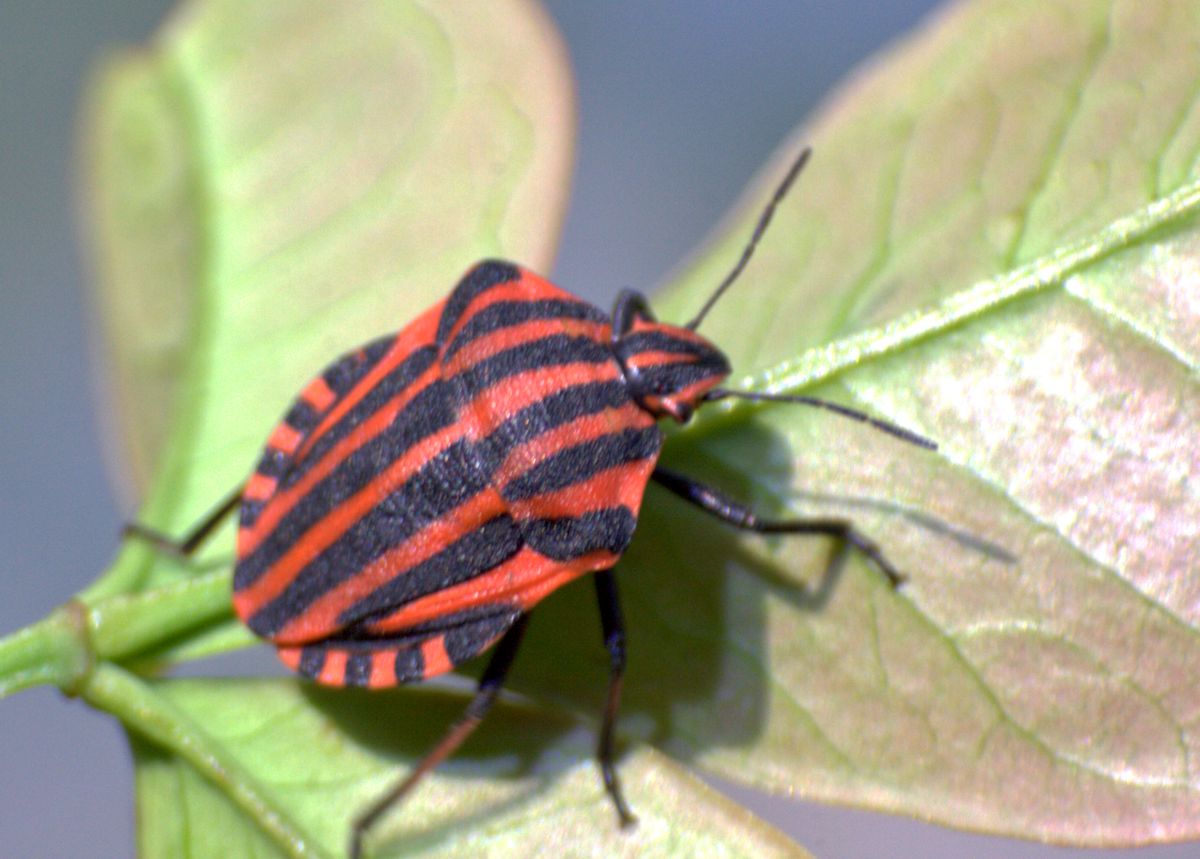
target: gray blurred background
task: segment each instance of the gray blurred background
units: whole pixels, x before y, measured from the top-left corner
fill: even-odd
[[[706,234],[764,159],[847,71],[920,20],[936,3],[931,0],[730,3],[725,0],[594,2],[547,2],[565,37],[575,64],[580,117],[574,192],[554,280],[606,306],[619,287],[654,284]],[[76,218],[75,136],[87,72],[106,49],[147,39],[173,3],[166,0],[8,2],[0,5],[0,363],[3,374],[0,431],[0,635],[41,617],[91,580],[113,554],[119,524],[131,513],[114,498],[102,459],[88,345],[91,332]],[[42,688],[0,702],[0,853],[3,857],[132,856],[132,776],[124,739],[114,721]],[[1200,845],[1109,851],[1066,850],[954,832],[903,819],[766,798],[721,785],[824,859],[868,857],[1141,857],[1161,859],[1200,855]]]

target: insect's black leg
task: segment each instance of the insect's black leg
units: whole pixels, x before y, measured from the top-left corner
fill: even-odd
[[[620,338],[629,332],[636,317],[640,316],[644,319],[653,321],[654,317],[644,296],[634,290],[626,288],[622,289],[614,303],[614,308],[612,312],[611,335],[611,343],[616,344]]]
[[[189,556],[196,550],[224,519],[238,507],[244,487],[239,485],[233,492],[199,522],[182,538],[175,538],[135,522],[127,523],[122,530],[122,537],[139,539],[164,552],[183,557]]]
[[[614,763],[614,729],[619,708],[626,657],[625,628],[614,574],[612,570],[603,570],[595,574],[595,584],[605,646],[609,653],[610,661],[610,680],[598,745],[598,757],[606,790],[612,799],[622,826],[630,826],[636,822],[636,818],[630,810],[622,794]]]
[[[904,582],[904,577],[887,559],[876,545],[856,529],[849,520],[826,518],[771,520],[760,518],[746,507],[731,500],[716,490],[678,473],[659,467],[651,474],[654,480],[675,494],[737,528],[764,534],[816,534],[827,535],[840,540],[861,552],[886,576],[894,587]]]
[[[521,615],[500,640],[479,681],[475,695],[462,714],[433,749],[420,761],[410,774],[376,802],[354,822],[351,834],[350,859],[361,859],[363,837],[385,813],[403,800],[423,777],[453,753],[476,728],[491,708],[505,680],[525,631],[529,615]]]

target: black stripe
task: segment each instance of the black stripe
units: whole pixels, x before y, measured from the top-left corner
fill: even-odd
[[[355,351],[344,355],[327,368],[322,374],[325,383],[339,398],[343,396],[378,363],[389,350],[396,339],[396,335],[388,335],[369,343]]]
[[[373,660],[371,652],[359,651],[349,652],[346,662],[344,673],[344,682],[346,686],[355,687],[366,687],[369,682]]]
[[[397,683],[405,683],[423,680],[425,673],[423,656],[419,648],[413,647],[408,649],[397,650],[394,666]]]
[[[592,363],[601,364],[614,359],[607,346],[587,337],[557,334],[506,349],[478,363],[456,375],[454,380],[458,386],[458,394],[468,402],[483,390],[494,385],[505,378],[527,371],[577,363]]]
[[[638,384],[642,395],[667,395],[679,392],[690,386],[707,379],[723,377],[725,373],[719,371],[710,365],[685,363],[646,366],[638,369]]]
[[[657,330],[627,334],[619,340],[620,350],[626,355],[633,355],[640,352],[663,352],[675,354],[685,354],[706,355],[717,352],[715,349],[704,347],[694,341],[671,335],[665,331]]]
[[[286,476],[284,486],[293,485],[337,443],[391,400],[401,395],[436,361],[437,355],[435,347],[427,346],[415,350],[375,385],[347,412],[318,439],[306,453],[303,460],[296,463]]]
[[[349,455],[332,471],[310,489],[282,518],[254,551],[237,564],[234,581],[235,590],[241,590],[255,582],[310,528],[368,484],[417,443],[454,423],[457,416],[449,401],[447,385],[436,381],[418,394],[387,429]],[[452,452],[442,454],[453,462],[458,455]],[[420,471],[430,468],[428,463]],[[434,462],[445,461],[435,457]]]
[[[523,547],[522,531],[507,514],[502,514],[470,532],[419,564],[397,573],[394,577],[348,608],[338,619],[341,624],[365,624],[376,618],[394,612],[419,597],[446,589],[479,576],[515,555]]]
[[[317,678],[324,666],[327,650],[327,646],[323,644],[318,644],[304,647],[301,652],[301,656],[297,671],[303,676],[311,678]]]
[[[411,537],[415,533],[487,488],[486,476],[481,473],[468,443],[460,440],[427,462],[400,487],[376,505],[295,576],[280,595],[265,605],[249,618],[247,625],[260,636],[269,638],[293,618],[301,614],[317,599]],[[281,524],[271,536],[270,542],[237,566],[234,587],[241,590],[265,571],[264,561],[277,559],[303,531],[291,535]],[[439,588],[438,581],[424,581],[430,592]],[[317,513],[322,515],[336,505],[323,503]]]
[[[519,270],[510,263],[496,260],[487,260],[480,263],[465,275],[448,297],[440,318],[436,337],[438,345],[445,345],[446,339],[472,301],[493,287],[517,280],[520,276]]]
[[[630,429],[608,434],[562,450],[547,458],[501,488],[501,495],[509,502],[522,500],[583,482],[604,471],[626,463],[656,457],[661,446],[661,434],[655,425],[642,429]]]
[[[284,452],[268,446],[264,451],[255,472],[264,476],[277,479],[284,475],[291,461],[290,455]]]
[[[298,399],[292,405],[283,419],[286,424],[303,436],[312,431],[320,416],[311,405],[302,399]]]
[[[451,663],[457,666],[471,659],[511,627],[520,615],[519,611],[507,605],[481,607],[458,614],[461,616],[470,614],[475,616],[472,620],[460,619],[445,633],[444,644]]]
[[[258,520],[264,506],[264,502],[256,499],[252,500],[243,499],[239,512],[239,527],[250,527]]]
[[[477,445],[478,457],[485,471],[492,475],[514,448],[526,443],[551,430],[585,416],[595,414],[610,408],[616,408],[631,402],[625,383],[620,380],[590,382],[569,386],[525,407],[502,423]]]
[[[530,520],[521,522],[526,541],[532,549],[554,560],[565,562],[598,550],[605,550],[619,555],[625,551],[632,539],[636,524],[636,517],[626,506],[591,511],[578,517],[568,518]]]
[[[442,353],[442,360],[447,361],[466,345],[478,338],[498,330],[534,320],[562,319],[585,320],[600,323],[607,322],[607,315],[597,308],[582,301],[554,299],[541,299],[529,301],[503,301],[485,307],[469,319]]]

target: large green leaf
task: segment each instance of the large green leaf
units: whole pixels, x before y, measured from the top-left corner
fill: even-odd
[[[508,710],[378,834],[382,847],[472,854],[515,831],[514,852],[570,823],[576,856],[647,851],[789,851],[771,831],[698,788],[692,777],[645,745],[745,783],[980,829],[1082,844],[1128,844],[1200,835],[1200,779],[1192,769],[1200,710],[1200,571],[1196,370],[1200,341],[1197,147],[1200,15],[1190,4],[992,0],[954,7],[843,90],[803,136],[818,152],[743,278],[701,329],[730,352],[743,386],[816,393],[859,405],[938,439],[937,454],[791,406],[712,408],[671,438],[665,460],[767,510],[849,514],[910,577],[898,593],[860,559],[819,541],[737,538],[652,487],[635,544],[620,571],[632,631],[622,734],[639,748],[621,770],[646,830],[619,837],[569,713],[597,709],[607,673],[587,586],[567,587],[539,608],[512,682],[531,704]],[[560,52],[540,13],[526,3],[226,4],[193,3],[147,52],[117,61],[96,90],[91,164],[106,313],[130,459],[154,476],[145,517],[179,532],[245,475],[265,434],[299,384],[340,350],[401,325],[439,296],[473,258],[498,253],[546,268],[561,212],[570,124]],[[185,566],[131,545],[80,603],[0,645],[0,691],[52,680],[124,719],[135,737],[144,851],[202,855],[233,839],[260,856],[337,851],[353,813],[436,736],[459,704],[410,690],[385,697],[305,691],[290,683],[145,682],[131,672],[249,643],[228,613],[228,541],[222,534],[199,562]],[[786,147],[710,244],[655,303],[661,318],[686,319],[731,263],[794,146]]]
[[[701,328],[727,349],[746,386],[826,395],[897,421],[941,442],[935,455],[824,414],[781,405],[711,412],[672,440],[666,460],[768,510],[849,514],[911,579],[898,593],[857,556],[823,582],[830,548],[817,542],[729,538],[664,494],[651,491],[637,541],[620,572],[628,594],[632,652],[627,713],[644,713],[660,746],[730,779],[811,797],[901,812],[961,827],[1082,844],[1128,844],[1200,836],[1200,560],[1200,377],[1200,170],[1200,8],[1193,4],[995,1],[957,5],[850,84],[798,139],[813,141],[816,154],[742,279]],[[788,145],[718,236],[657,302],[660,317],[686,320],[734,260],[763,201],[798,148]],[[529,650],[574,665],[588,650],[556,639],[555,626],[584,611],[585,593],[538,620]],[[541,680],[534,665],[523,688],[583,701],[602,671]]]
[[[240,802],[220,779],[156,745],[137,740],[139,818],[159,822],[142,828],[141,852],[148,856],[340,856],[347,842],[350,821],[426,751],[462,709],[463,697],[420,689],[378,694],[323,690],[293,681],[213,681],[160,682],[154,690],[222,752],[241,784],[253,787],[254,797]],[[590,759],[593,737],[573,720],[526,707],[501,706],[489,717],[488,730],[476,735],[457,756],[426,781],[405,808],[371,835],[372,856],[510,856],[544,851],[553,855],[653,857],[695,856],[804,858],[808,854],[660,754],[644,747],[623,763],[622,776],[631,795],[638,797],[638,827],[621,831]],[[272,842],[263,835],[256,801],[283,811],[297,839]]]

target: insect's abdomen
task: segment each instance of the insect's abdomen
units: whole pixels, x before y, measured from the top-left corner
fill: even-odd
[[[234,606],[254,633],[280,643],[300,643],[329,637],[397,604],[472,572],[443,551],[456,543],[451,527],[468,532],[504,509],[476,466],[465,426],[458,420],[449,385],[440,376],[435,338],[438,306],[394,337],[377,341],[339,360],[308,386],[271,437],[244,494],[234,584]],[[475,552],[477,566],[492,556]],[[493,527],[480,540],[501,536]],[[473,520],[459,509],[469,504]]]
[[[280,654],[323,682],[350,682],[329,668],[331,654],[360,667],[384,656],[397,659],[393,683],[446,670],[489,644],[514,618],[559,585],[587,571],[611,566],[629,544],[645,485],[662,441],[652,419],[632,403],[607,346],[608,322],[601,312],[528,273],[502,263],[484,263],[469,273],[450,296],[393,337],[376,341],[338,361],[307,386],[274,433],[244,493],[234,585],[234,607],[252,630],[282,646]],[[432,636],[441,648],[435,661],[401,670],[406,648],[427,647]]]

